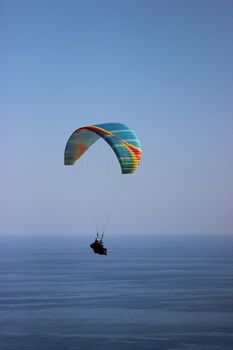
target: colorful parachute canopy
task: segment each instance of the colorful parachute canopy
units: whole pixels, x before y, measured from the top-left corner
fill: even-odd
[[[90,126],[82,127],[76,130],[70,137],[66,145],[65,152],[65,157],[64,161],[65,165],[73,165],[85,152],[85,151],[101,137],[109,144],[115,153],[119,161],[121,168],[123,174],[127,174],[132,173],[136,170],[140,163],[142,151],[140,142],[135,132],[123,124],[117,123],[106,123]]]

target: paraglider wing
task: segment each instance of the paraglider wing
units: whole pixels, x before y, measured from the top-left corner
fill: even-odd
[[[64,158],[65,165],[72,165],[84,154],[87,149],[97,141],[100,137],[104,139],[111,147],[115,153],[119,161],[121,168],[122,174],[128,174],[132,173],[136,170],[140,163],[142,151],[140,142],[135,132],[123,124],[117,123],[105,123],[96,125],[83,127],[76,130],[70,137],[66,145],[65,152],[65,160]]]

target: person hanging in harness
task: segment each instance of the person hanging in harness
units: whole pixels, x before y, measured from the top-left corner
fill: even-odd
[[[107,248],[104,247],[103,242],[103,234],[101,235],[101,239],[99,239],[99,235],[98,232],[95,240],[91,245],[90,243],[90,246],[93,250],[95,254],[106,255],[107,255]]]

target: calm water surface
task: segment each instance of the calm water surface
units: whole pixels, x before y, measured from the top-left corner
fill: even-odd
[[[0,236],[0,350],[109,350],[154,350],[183,349],[198,350],[233,350],[233,236],[141,236],[108,236],[105,241],[110,253],[107,257],[94,255],[89,248],[91,237],[74,237],[70,236],[56,237],[49,236],[45,237],[8,237]]]

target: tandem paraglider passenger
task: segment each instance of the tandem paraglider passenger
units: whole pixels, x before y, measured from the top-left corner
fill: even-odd
[[[107,255],[107,248],[104,247],[103,242],[103,234],[100,240],[98,232],[95,240],[91,245],[90,243],[90,246],[93,250],[95,254],[106,255]]]

